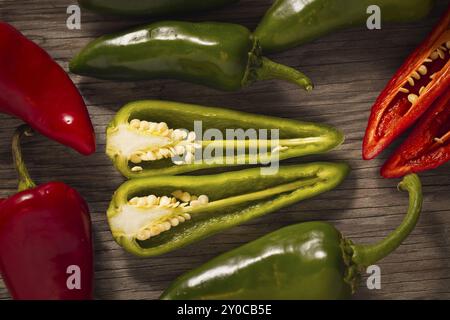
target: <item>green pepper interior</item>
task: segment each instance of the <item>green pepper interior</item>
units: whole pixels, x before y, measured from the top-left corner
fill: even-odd
[[[306,182],[305,189],[313,186],[319,181],[323,183],[327,180],[318,178],[318,173],[312,173],[310,176],[301,178],[289,176],[267,176],[261,179],[249,179],[243,182],[241,177],[232,178],[228,179],[221,184],[220,181],[212,186],[206,179],[204,183],[197,183],[190,185],[177,185],[176,182],[170,185],[156,187],[138,191],[128,195],[128,200],[137,197],[147,196],[151,194],[158,196],[170,195],[175,189],[181,189],[192,194],[206,194],[212,202],[223,199],[228,199],[232,197],[264,190],[278,186],[282,186],[292,182]],[[216,207],[212,211],[206,210],[199,213],[191,213],[192,219],[177,226],[156,236],[144,241],[136,240],[139,245],[145,248],[157,247],[166,243],[174,238],[178,237],[192,229],[202,228],[212,224],[220,226],[222,221],[226,221],[232,219],[237,219],[246,212],[250,212],[255,208],[265,206],[277,198],[282,198],[285,194],[290,194],[297,190],[288,190],[288,191],[269,196],[261,200],[250,201],[243,203],[235,204],[231,203],[225,206],[221,206],[219,211]]]

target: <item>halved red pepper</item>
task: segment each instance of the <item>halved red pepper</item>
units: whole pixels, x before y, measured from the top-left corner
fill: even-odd
[[[382,176],[389,178],[400,177],[408,174],[436,168],[450,160],[450,90],[447,90],[433,105],[420,120],[420,122],[414,129],[411,134],[403,144],[398,148],[390,159],[385,164],[381,170]]]
[[[13,149],[14,161],[19,177],[19,192],[5,200],[0,200],[0,271],[7,287],[14,299],[39,300],[85,300],[92,299],[93,291],[93,254],[90,217],[87,204],[77,192],[66,184],[59,182],[52,182],[36,186],[30,178],[23,161],[20,149],[20,137],[28,132],[29,127],[25,125],[17,130],[13,140]]]
[[[18,30],[6,23],[0,22],[0,111],[20,118],[30,125],[33,129],[54,140],[73,148],[83,154],[89,155],[95,151],[95,135],[86,106],[80,94],[66,73],[44,50],[21,34]]]
[[[430,107],[437,97],[441,96],[450,87],[450,50],[450,5],[443,17],[427,39],[409,57],[397,72],[380,95],[372,108],[371,114],[363,143],[363,159],[372,159],[385,149],[390,143],[408,128]]]

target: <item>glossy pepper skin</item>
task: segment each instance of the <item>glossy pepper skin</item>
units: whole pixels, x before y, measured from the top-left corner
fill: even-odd
[[[100,13],[128,17],[144,17],[155,17],[175,14],[197,12],[217,8],[238,2],[240,0],[157,0],[130,0],[126,1],[122,0],[78,0],[79,4],[84,8]]]
[[[0,200],[0,271],[8,289],[14,299],[27,300],[85,300],[92,299],[93,291],[93,257],[90,216],[87,204],[75,190],[63,183],[57,182],[52,182],[37,186],[31,181],[21,156],[19,140],[21,134],[27,132],[25,127],[21,127],[16,134],[13,145],[13,151],[15,162],[19,175],[19,192],[7,199]],[[80,286],[71,290],[72,285],[77,285],[76,280],[69,278],[74,272],[69,266],[79,266]]]
[[[389,178],[400,177],[410,173],[415,173],[436,168],[450,160],[450,90],[447,90],[444,95],[437,99],[431,108],[420,118],[419,122],[410,135],[383,166],[381,170],[382,176]]]
[[[6,23],[0,21],[0,112],[9,114],[20,118],[37,131],[50,138],[72,148],[85,155],[92,154],[95,150],[95,135],[86,106],[79,92],[65,72],[44,50],[21,34],[18,30]]]
[[[258,42],[252,35],[248,29],[242,26],[233,24],[208,22],[198,23],[175,21],[163,21],[120,33],[103,36],[87,45],[70,63],[70,70],[77,74],[104,79],[119,80],[140,80],[166,78],[176,79],[195,83],[226,91],[236,91],[258,80],[271,79],[281,79],[292,82],[308,90],[312,90],[312,83],[305,75],[291,68],[276,63],[262,56]]]
[[[210,128],[221,131],[223,139],[227,139],[226,130],[267,130],[269,134],[272,129],[278,130],[279,136],[278,145],[283,146],[277,154],[269,153],[269,157],[275,156],[280,160],[296,157],[327,152],[341,144],[344,139],[343,134],[338,130],[330,126],[242,112],[221,108],[210,107],[166,101],[148,100],[129,103],[118,111],[116,115],[107,128],[106,153],[113,162],[118,171],[128,178],[138,178],[165,175],[175,175],[198,170],[219,167],[228,167],[246,164],[267,164],[271,159],[263,160],[257,156],[263,153],[259,148],[256,158],[250,158],[248,151],[246,160],[241,162],[242,156],[238,159],[237,140],[224,140],[223,144],[233,144],[233,157],[228,157],[225,152],[222,156],[223,161],[212,162],[204,156],[199,161],[183,164],[177,164],[171,159],[165,159],[143,162],[136,164],[130,161],[130,154],[140,152],[145,153],[146,149],[138,148],[130,152],[130,140],[137,141],[143,137],[150,139],[145,131],[136,128],[132,128],[130,123],[135,119],[158,123],[165,122],[171,130],[181,128],[191,131],[195,129],[195,122],[201,122],[203,136]],[[207,149],[213,145],[213,141],[206,141],[198,133],[197,142],[202,148],[197,150],[204,155]],[[269,145],[272,140],[263,140],[259,134],[257,142],[262,144],[268,141],[266,150],[274,150],[275,147]],[[132,171],[135,166],[143,167],[143,171]],[[146,146],[149,151],[151,146]]]
[[[349,172],[349,168],[346,164],[320,162],[300,165],[281,166],[276,174],[268,175],[261,174],[261,169],[257,168],[212,175],[198,176],[161,176],[130,180],[126,182],[115,192],[107,213],[110,228],[116,242],[129,252],[140,257],[149,257],[164,254],[205,238],[221,231],[235,226],[293,204],[299,201],[310,198],[333,189],[343,181]],[[195,195],[207,195],[210,202],[206,205],[195,208],[179,207],[170,213],[174,215],[191,214],[189,219],[155,236],[145,240],[139,240],[137,234],[144,229],[154,227],[149,224],[150,214],[146,206],[139,210],[137,214],[125,214],[130,202],[133,198],[154,195],[158,197],[169,196],[177,189]],[[165,221],[169,214],[165,212],[165,216],[158,216],[157,222]]]
[[[375,263],[395,250],[412,231],[418,220],[422,204],[422,197],[420,180],[415,174],[404,178],[398,187],[409,192],[410,196],[408,214],[400,227],[380,243],[373,245],[355,245],[330,224],[321,222],[309,222],[286,227],[217,257],[203,265],[183,275],[173,282],[160,298],[167,300],[201,300],[212,299],[235,300],[280,300],[315,299],[322,300],[349,299],[358,287],[359,273],[366,267]]]
[[[394,140],[417,121],[423,115],[436,99],[450,89],[450,6],[439,22],[428,37],[407,59],[387,85],[378,98],[372,108],[363,143],[363,158],[367,160],[375,157],[391,144]]]
[[[319,38],[324,35],[343,28],[352,27],[365,27],[368,17],[367,8],[372,5],[380,6],[382,22],[408,22],[423,19],[430,11],[434,4],[434,0],[307,0],[277,0],[267,12],[256,29],[254,34],[260,41],[264,52],[276,52],[289,49]]]

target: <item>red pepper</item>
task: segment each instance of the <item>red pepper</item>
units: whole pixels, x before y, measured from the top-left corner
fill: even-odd
[[[407,129],[430,107],[435,100],[447,90],[450,84],[449,64],[450,52],[450,6],[441,20],[430,35],[406,61],[390,81],[373,106],[363,144],[363,159],[372,159],[385,149],[390,143]]]
[[[410,173],[415,173],[426,170],[433,169],[445,163],[450,160],[450,90],[447,90],[445,94],[439,98],[420,120],[420,122],[407,139],[395,152],[391,158],[384,165],[381,170],[382,175],[387,178],[401,177]]]
[[[71,147],[83,154],[89,155],[95,151],[95,136],[86,106],[78,91],[66,73],[46,52],[7,23],[0,22],[0,112],[6,113],[22,119],[37,131],[56,141]]]
[[[5,283],[14,299],[41,300],[79,300],[92,299],[93,289],[93,257],[90,216],[87,204],[75,190],[63,183],[57,182],[51,182],[36,187],[30,178],[22,159],[20,147],[20,137],[30,127],[22,126],[17,131],[13,140],[13,150],[14,160],[19,177],[19,193],[5,200],[0,200],[0,270]]]

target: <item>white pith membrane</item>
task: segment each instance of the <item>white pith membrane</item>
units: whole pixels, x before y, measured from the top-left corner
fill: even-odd
[[[428,86],[436,76],[447,64],[450,57],[450,41],[446,41],[431,52],[428,58],[424,60],[424,62],[416,71],[412,72],[405,83],[399,90],[399,92],[407,95],[407,99],[412,106],[418,101],[420,96],[426,92]],[[441,68],[435,68],[442,64]]]
[[[108,144],[115,150],[120,150],[121,155],[125,157],[131,165],[131,172],[139,172],[144,170],[142,164],[163,159],[172,158],[172,162],[176,165],[190,164],[195,161],[195,153],[197,149],[201,149],[203,141],[197,139],[195,132],[182,129],[173,129],[168,127],[167,123],[163,122],[150,122],[145,120],[133,119],[128,123],[117,126],[110,136]],[[282,140],[278,141],[283,144],[273,145],[267,140],[259,140],[267,143],[266,147],[272,148],[269,153],[278,153],[289,149],[288,145],[298,145],[323,141],[323,137],[309,137],[296,139]],[[237,140],[233,141],[208,141],[207,144],[210,145],[221,143],[226,147],[228,143],[245,144],[249,145],[250,141]]]
[[[196,149],[201,148],[201,146],[196,140],[195,132],[190,132],[180,129],[169,129],[165,122],[156,123],[143,120],[133,119],[127,124],[119,125],[111,135],[109,143],[114,148],[121,151],[122,156],[126,157],[128,161],[135,165],[130,169],[134,172],[138,172],[143,170],[142,166],[137,165],[144,162],[160,160],[179,156],[180,158],[172,162],[177,165],[192,163],[194,160],[194,154]]]
[[[111,219],[111,223],[112,229],[120,229],[128,237],[134,238],[143,241],[156,236],[191,219],[190,211],[195,208],[209,204],[209,198],[205,195],[195,196],[181,190],[172,191],[172,197],[164,196],[160,197],[153,195],[132,198],[124,205],[120,209],[120,213]]]

